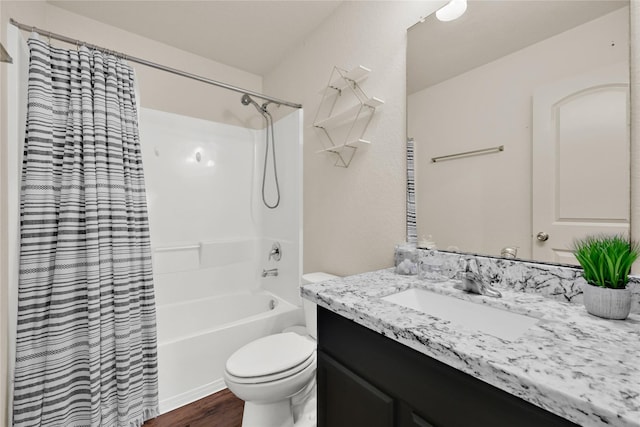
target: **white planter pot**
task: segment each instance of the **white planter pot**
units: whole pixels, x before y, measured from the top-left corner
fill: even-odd
[[[631,305],[631,293],[629,289],[613,289],[584,284],[583,288],[584,302],[585,307],[588,313],[603,318],[621,320],[626,319],[630,311]]]

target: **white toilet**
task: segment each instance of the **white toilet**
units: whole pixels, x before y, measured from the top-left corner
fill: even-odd
[[[309,392],[315,384],[316,362],[316,305],[303,299],[303,308],[305,315],[307,335],[300,332],[300,327],[288,328],[282,333],[267,336],[256,340],[242,347],[230,356],[226,363],[224,378],[227,386],[234,394],[245,402],[242,427],[294,427],[294,419],[292,409],[292,397]],[[338,277],[325,273],[311,273],[302,276],[302,284],[320,282]]]

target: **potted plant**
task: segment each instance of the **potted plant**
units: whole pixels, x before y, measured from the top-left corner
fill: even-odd
[[[595,235],[574,241],[574,254],[584,271],[583,276],[587,283],[583,288],[584,302],[586,310],[593,315],[609,319],[624,319],[629,315],[631,304],[631,291],[626,288],[632,264],[638,257],[640,253],[640,247],[637,242],[633,242],[621,235],[610,236],[604,235]]]

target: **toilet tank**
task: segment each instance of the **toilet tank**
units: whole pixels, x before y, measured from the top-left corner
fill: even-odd
[[[303,311],[304,311],[307,333],[315,339],[317,339],[317,308],[316,304],[303,298]],[[306,284],[323,282],[324,281],[334,279],[340,277],[322,272],[315,272],[302,275],[302,285]]]

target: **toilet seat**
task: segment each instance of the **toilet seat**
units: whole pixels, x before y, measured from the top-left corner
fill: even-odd
[[[226,363],[225,372],[230,380],[241,384],[260,383],[274,381],[291,376],[305,369],[315,361],[315,342],[292,332],[286,332],[261,338],[242,347],[230,356]]]

